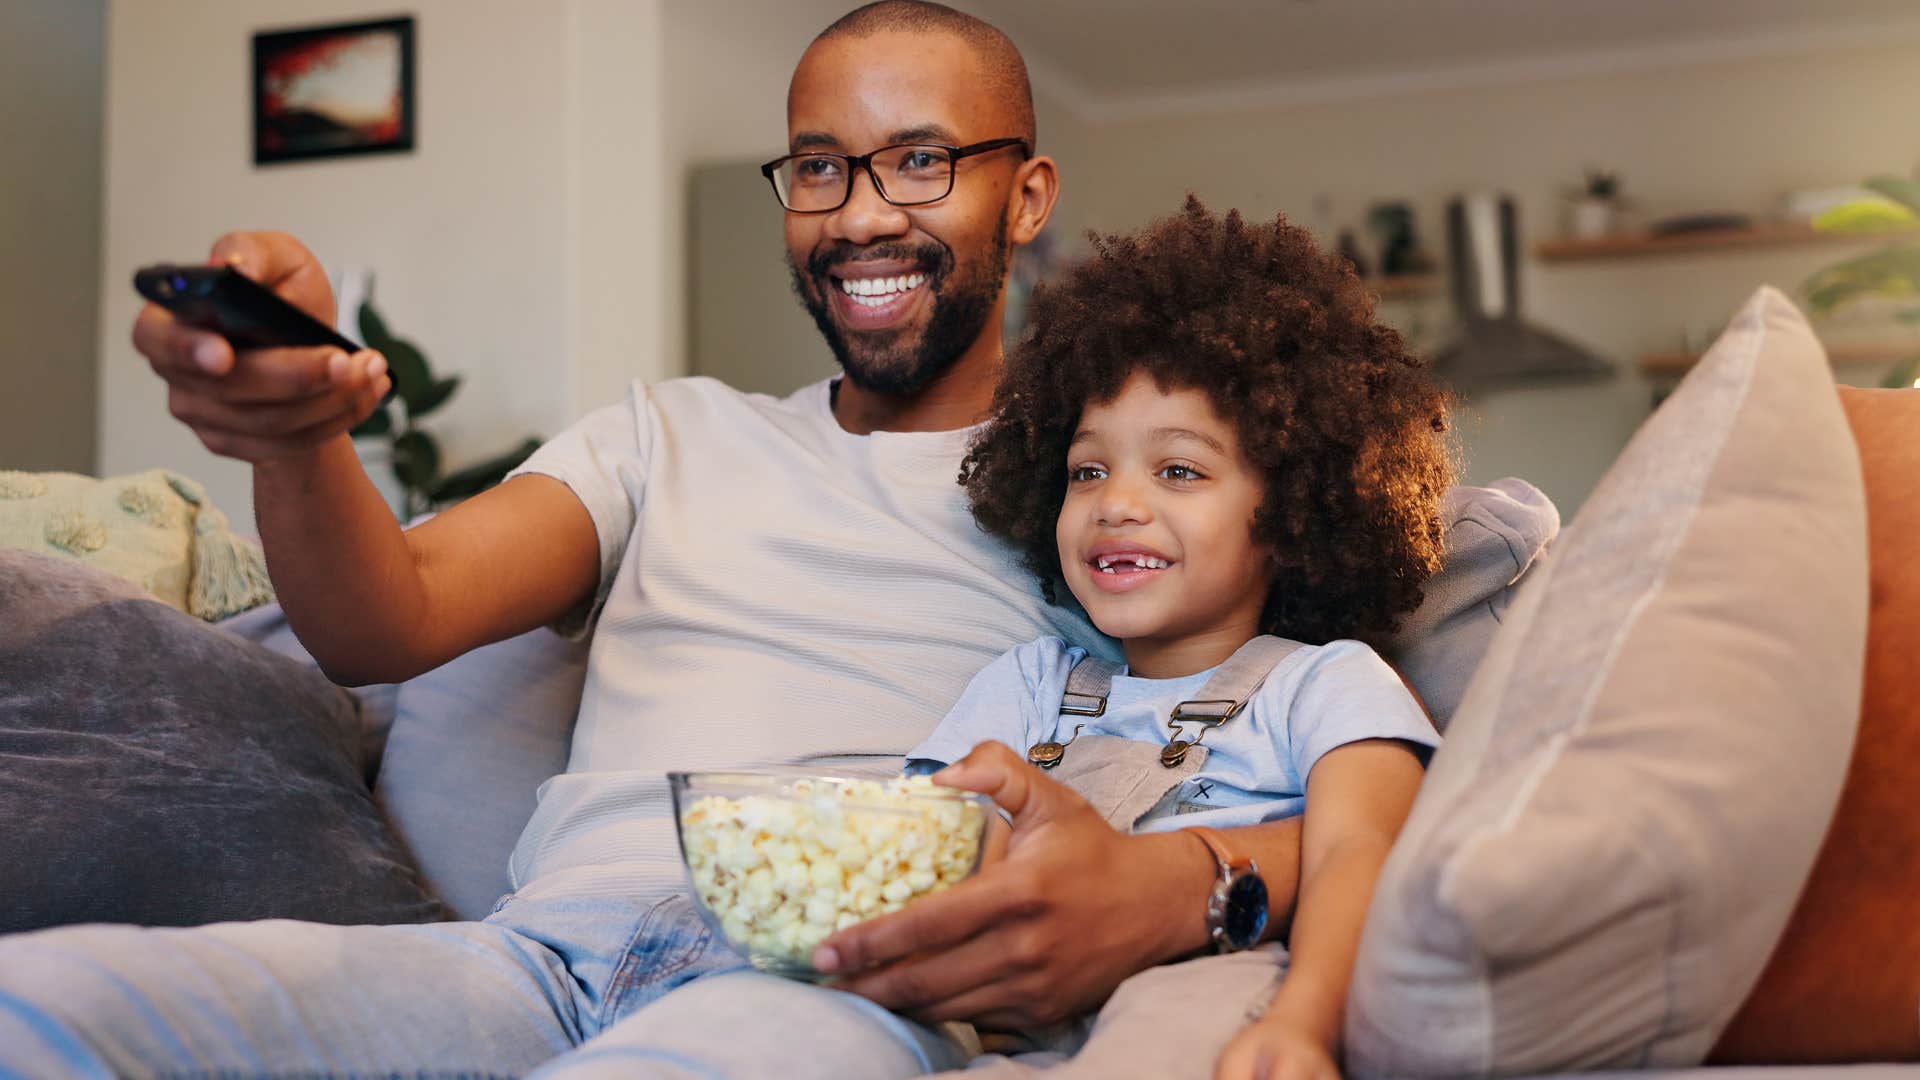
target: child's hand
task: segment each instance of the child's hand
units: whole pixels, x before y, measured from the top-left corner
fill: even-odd
[[[1303,1028],[1282,1017],[1270,1015],[1243,1029],[1223,1052],[1216,1065],[1215,1080],[1340,1080],[1340,1073],[1327,1047]]]

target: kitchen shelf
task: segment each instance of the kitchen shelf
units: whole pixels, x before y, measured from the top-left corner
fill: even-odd
[[[1920,338],[1916,340],[1834,345],[1827,348],[1830,363],[1836,366],[1859,364],[1891,363],[1920,353]],[[1650,353],[1640,356],[1636,364],[1642,372],[1653,375],[1676,375],[1685,373],[1700,359],[1702,354],[1680,351]]]
[[[1817,230],[1810,225],[1797,222],[1761,222],[1745,228],[1703,230],[1664,234],[1638,231],[1590,239],[1556,239],[1537,244],[1534,253],[1543,262],[1602,260],[1677,254],[1880,241],[1915,235],[1913,230],[1866,233],[1839,233]]]
[[[1442,276],[1436,273],[1422,274],[1402,274],[1383,276],[1370,276],[1362,279],[1369,292],[1382,299],[1408,298],[1429,296],[1439,292],[1443,281]]]

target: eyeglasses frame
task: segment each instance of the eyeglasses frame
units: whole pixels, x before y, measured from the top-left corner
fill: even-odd
[[[930,142],[916,142],[889,144],[864,155],[855,155],[826,151],[806,151],[785,155],[762,165],[760,169],[774,191],[776,199],[787,212],[799,214],[819,214],[835,212],[844,207],[851,198],[856,170],[865,170],[877,194],[890,205],[900,207],[917,207],[939,202],[951,194],[957,179],[957,168],[949,173],[949,187],[940,197],[901,203],[888,196],[880,179],[872,166],[873,159],[880,154],[904,147],[925,147],[947,151],[953,165],[966,158],[1017,145],[1022,149],[1023,157],[1031,158],[1034,150],[1027,139],[1020,137],[1008,137],[982,141],[960,147]],[[787,205],[774,178],[775,172],[788,161],[804,157],[833,157],[845,162],[848,170],[847,181],[841,202],[831,207],[807,210],[796,210]]]

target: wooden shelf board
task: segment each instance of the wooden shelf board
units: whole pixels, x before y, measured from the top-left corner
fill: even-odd
[[[1834,345],[1827,348],[1829,362],[1836,366],[1857,364],[1892,363],[1920,352],[1920,339],[1909,341]],[[1679,351],[1649,353],[1638,357],[1637,366],[1642,372],[1658,375],[1683,373],[1697,363],[1702,354]]]
[[[1404,274],[1385,276],[1370,276],[1362,279],[1369,292],[1383,299],[1425,296],[1435,294],[1441,289],[1442,277],[1436,273],[1424,274]]]
[[[1874,233],[1838,233],[1816,230],[1809,224],[1793,222],[1761,222],[1747,228],[1708,230],[1658,235],[1642,231],[1591,239],[1555,239],[1538,244],[1535,249],[1536,258],[1548,262],[1612,259],[1660,255],[1855,242],[1883,241],[1914,235],[1912,230]]]

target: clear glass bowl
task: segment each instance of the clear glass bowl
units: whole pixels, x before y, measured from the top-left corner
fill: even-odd
[[[892,775],[781,771],[668,773],[679,841],[697,908],[713,930],[759,970],[804,979],[819,978],[809,959],[813,948],[838,929],[896,909],[915,898],[950,886],[977,871],[993,804],[987,797]]]

